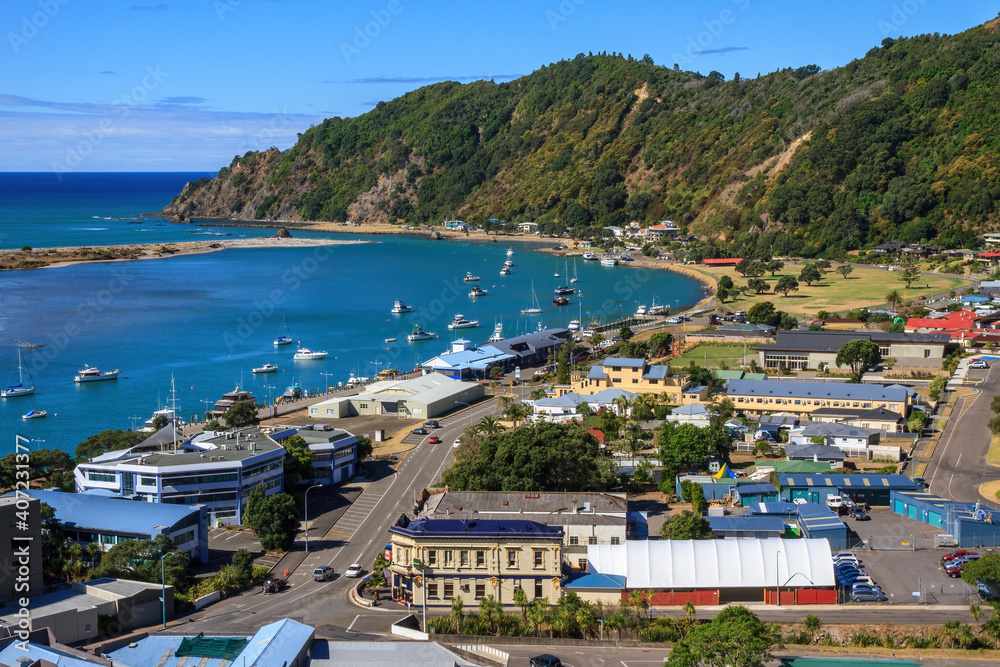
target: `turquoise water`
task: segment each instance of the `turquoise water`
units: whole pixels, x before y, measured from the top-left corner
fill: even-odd
[[[515,244],[511,276],[499,276],[508,246],[502,243],[469,243],[380,236],[359,244],[296,248],[235,249],[195,256],[0,273],[0,382],[5,384],[15,364],[18,342],[40,345],[23,351],[38,390],[34,396],[0,400],[0,439],[11,452],[15,433],[40,441],[35,446],[73,450],[78,442],[105,428],[127,428],[166,404],[173,374],[181,413],[187,418],[200,414],[223,393],[242,384],[263,400],[295,382],[312,391],[346,380],[351,373],[370,375],[387,368],[409,369],[441,352],[458,336],[483,343],[501,321],[507,337],[533,330],[539,321],[545,326],[564,326],[582,313],[584,323],[610,321],[634,312],[638,303],[694,304],[704,294],[698,282],[671,273],[577,262],[578,290],[567,307],[552,307],[553,287],[565,281],[565,260]],[[325,361],[293,362],[294,345],[275,348],[272,343],[285,319],[292,335],[308,348],[330,352]],[[123,371],[118,381],[77,385],[71,378],[85,364]],[[480,328],[451,332],[445,327],[456,312],[480,321]],[[474,300],[467,295],[470,285],[462,280],[468,270],[478,275],[488,295]],[[404,339],[415,323],[438,335],[434,340],[410,343]],[[544,312],[533,316],[519,314],[529,301],[532,279]],[[413,313],[392,316],[389,311],[397,298],[415,307]],[[268,361],[280,366],[278,374],[254,375],[250,370]],[[30,409],[49,411],[49,418],[24,422],[20,416]],[[165,204],[154,195],[143,209],[153,210]],[[24,244],[42,244],[16,229]],[[42,226],[58,230],[58,222],[43,220]],[[62,245],[52,232],[44,240]],[[244,230],[258,237],[272,231]]]

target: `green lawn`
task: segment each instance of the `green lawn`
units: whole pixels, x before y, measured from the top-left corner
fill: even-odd
[[[687,366],[693,361],[698,366],[719,368],[724,361],[729,367],[740,366],[745,348],[747,355],[754,354],[753,346],[731,345],[699,345],[686,352],[679,357],[669,361],[670,367]]]

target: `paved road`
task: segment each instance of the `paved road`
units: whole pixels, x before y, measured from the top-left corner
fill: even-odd
[[[420,445],[403,455],[394,473],[370,483],[324,536],[310,534],[310,553],[289,578],[291,586],[284,592],[266,597],[254,590],[211,606],[185,619],[178,629],[187,632],[218,632],[251,633],[274,617],[290,616],[317,627],[317,636],[340,639],[386,634],[390,624],[406,615],[406,611],[390,601],[370,610],[359,608],[348,601],[347,592],[358,581],[340,576],[350,564],[357,562],[369,569],[376,555],[388,542],[388,529],[400,514],[412,511],[416,494],[438,480],[452,454],[452,443],[470,424],[496,411],[496,399],[490,398],[470,408],[440,420],[441,428],[431,431],[443,441],[435,445],[428,445],[425,437]],[[318,565],[331,565],[337,574],[333,580],[321,583],[312,581],[310,572]]]
[[[925,471],[924,477],[930,483],[930,492],[945,498],[966,502],[975,502],[983,500],[978,491],[980,485],[997,477],[997,471],[984,463],[991,438],[986,424],[993,415],[989,403],[1000,391],[1000,374],[994,376],[996,367],[992,367],[977,392],[959,399],[956,403],[941,438]],[[995,499],[991,504],[996,505]]]

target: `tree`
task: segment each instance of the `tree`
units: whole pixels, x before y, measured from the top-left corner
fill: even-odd
[[[75,451],[75,458],[78,463],[83,463],[98,455],[111,451],[126,449],[139,443],[147,438],[149,434],[117,429],[112,430],[108,429],[90,436],[84,441],[78,444]]]
[[[373,442],[368,436],[360,435],[357,438],[357,443],[356,447],[358,463],[372,455],[373,451]]]
[[[705,386],[712,388],[718,385],[718,380],[711,370],[697,365],[692,360],[687,367],[684,368],[684,372],[687,376],[688,382],[696,386]]]
[[[897,308],[901,307],[904,303],[904,299],[898,290],[893,289],[888,292],[885,297],[885,301],[890,307]]]
[[[375,601],[379,601],[380,597],[379,591],[387,586],[387,582],[382,569],[373,570],[373,571],[365,585],[367,589],[371,590]]]
[[[769,272],[772,277],[779,271],[783,269],[785,265],[782,261],[774,259],[770,259],[765,265],[766,270]]]
[[[627,342],[633,337],[633,333],[630,327],[626,325],[621,328],[619,335],[622,341]]]
[[[878,344],[870,340],[864,339],[853,339],[841,346],[836,355],[835,362],[838,367],[849,366],[855,380],[860,381],[866,369],[881,362],[882,358],[880,353]]]
[[[913,410],[907,423],[908,430],[912,433],[920,433],[926,427],[929,422],[928,416],[921,410]]]
[[[263,550],[269,552],[279,552],[291,550],[295,537],[300,527],[296,506],[293,497],[285,492],[266,496],[260,503],[259,512],[254,520],[253,532],[260,542]]]
[[[692,424],[684,424],[676,427],[670,422],[666,422],[661,426],[657,436],[660,444],[658,452],[660,460],[664,468],[663,474],[672,479],[682,469],[701,468],[709,457],[715,454],[715,447],[710,435],[709,429],[696,426]]]
[[[187,554],[177,551],[173,540],[165,535],[157,535],[155,540],[131,540],[115,544],[104,554],[100,565],[95,571],[95,576],[118,578],[159,583],[161,579],[160,560],[163,556],[163,573],[166,583],[185,590],[193,579]]]
[[[746,273],[745,275],[753,277],[758,277],[763,275],[767,270],[763,262],[756,261],[752,261],[746,268]]]
[[[671,540],[702,540],[713,539],[714,535],[707,520],[702,515],[686,511],[681,514],[672,516],[661,526],[661,538]]]
[[[804,630],[810,633],[811,637],[815,637],[816,632],[820,630],[822,625],[821,620],[817,615],[809,614],[803,620],[803,624]]]
[[[721,289],[731,290],[734,286],[734,283],[731,277],[726,274],[719,279],[718,284],[718,288]]]
[[[898,274],[898,279],[902,282],[904,282],[907,288],[910,288],[912,282],[919,277],[920,273],[916,263],[912,260],[909,260],[905,262],[904,261],[902,270]]]
[[[772,302],[766,301],[752,305],[747,314],[747,322],[753,324],[772,324],[771,320],[777,311]]]
[[[818,259],[814,264],[818,271],[820,271],[821,275],[831,268],[831,262],[826,259]]]
[[[842,264],[837,267],[836,271],[846,280],[853,271],[853,266],[846,264]]]
[[[805,283],[810,286],[815,282],[821,281],[822,277],[820,270],[813,264],[806,264],[800,272],[798,280]]]
[[[929,382],[928,391],[928,396],[932,401],[936,402],[940,400],[942,394],[946,389],[948,378],[941,376],[937,376]]]
[[[309,482],[312,477],[312,453],[303,437],[296,435],[285,440],[282,445],[286,451],[286,456],[284,469],[286,488],[292,488],[296,485]]]
[[[168,418],[163,414],[157,414],[152,421],[152,425],[155,430],[159,430],[166,426],[168,422]]]
[[[513,599],[515,604],[521,608],[522,612],[522,620],[527,621],[527,609],[530,603],[524,590],[519,586],[514,590]]]
[[[747,277],[749,268],[753,262],[753,260],[749,258],[743,258],[735,265],[734,269],[743,276]]]
[[[241,524],[254,530],[254,526],[256,519],[259,515],[261,504],[265,496],[265,491],[262,483],[260,483],[252,489],[244,506],[244,510]]]
[[[983,553],[980,559],[970,561],[962,567],[961,574],[962,579],[974,589],[977,585],[976,581],[982,581],[994,590],[1000,590],[1000,554],[994,553]]]
[[[570,384],[574,345],[573,338],[568,338],[560,347],[557,354],[557,367],[556,369],[557,383],[565,385]]]
[[[476,429],[478,433],[490,435],[498,433],[506,429],[494,415],[486,415],[480,420],[476,426]]]
[[[742,605],[725,607],[711,622],[695,626],[673,648],[666,663],[666,667],[693,667],[700,665],[743,667],[762,667],[772,660],[771,650],[781,636],[773,625],[761,622],[755,614]]]
[[[774,289],[776,293],[781,292],[786,298],[790,291],[797,291],[799,287],[798,281],[792,275],[783,275],[778,281]]]
[[[746,288],[757,294],[761,294],[769,291],[770,285],[767,281],[760,278],[750,278],[747,282]]]
[[[223,416],[223,420],[226,424],[228,428],[240,428],[257,425],[259,422],[256,407],[247,401],[234,404],[227,409]]]
[[[648,341],[648,346],[649,352],[652,357],[660,357],[670,355],[673,339],[673,334],[661,332],[652,334]]]
[[[454,619],[458,633],[461,634],[463,621],[464,618],[463,613],[464,602],[461,596],[455,596],[452,601],[451,614],[451,618]]]

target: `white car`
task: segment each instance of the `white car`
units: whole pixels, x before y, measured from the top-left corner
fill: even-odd
[[[343,576],[350,578],[355,578],[359,577],[362,571],[362,565],[356,563],[349,566],[345,572]]]
[[[968,364],[968,369],[985,369],[990,368],[988,364],[985,360],[981,359],[975,359]]]
[[[456,448],[460,446],[461,444],[461,440],[460,438],[456,438],[453,444],[453,448]]]

